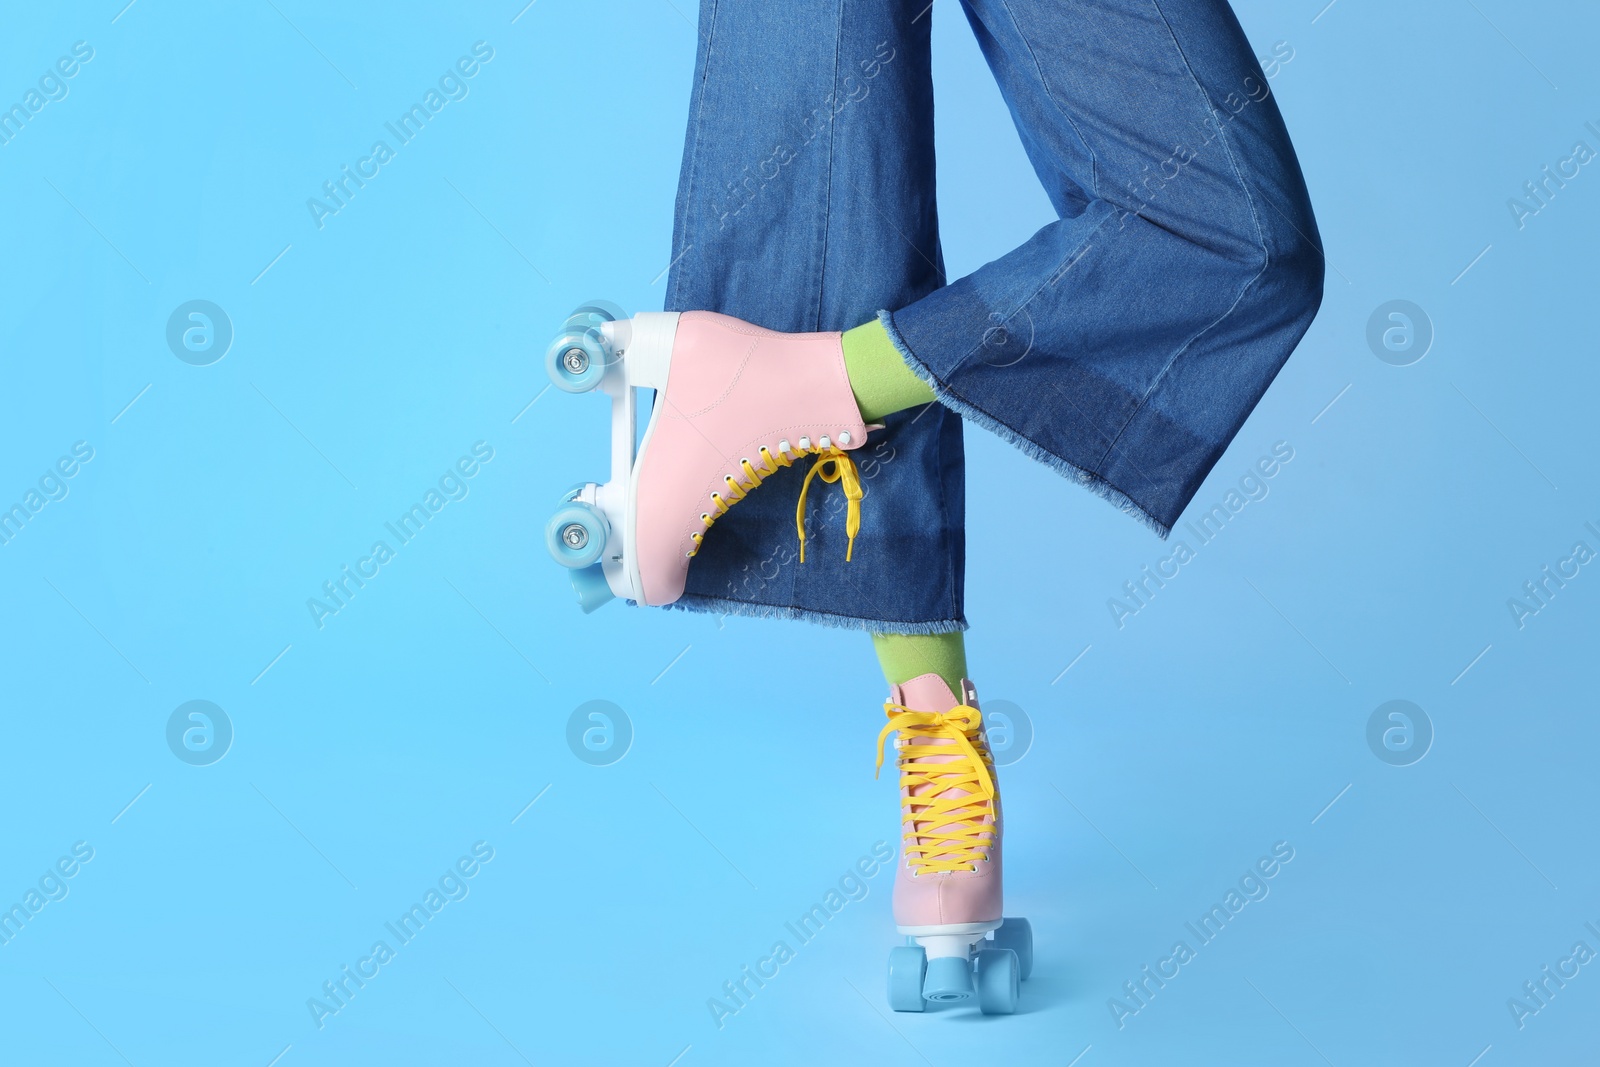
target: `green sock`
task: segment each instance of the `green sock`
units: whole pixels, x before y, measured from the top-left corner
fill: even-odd
[[[930,671],[944,679],[959,700],[961,682],[966,676],[967,667],[963,633],[959,631],[929,635],[872,634],[873,645],[886,680],[892,685],[899,685]]]
[[[909,368],[880,322],[875,319],[843,334],[842,344],[848,378],[863,419],[867,422],[876,422],[886,415],[936,400],[932,389]]]

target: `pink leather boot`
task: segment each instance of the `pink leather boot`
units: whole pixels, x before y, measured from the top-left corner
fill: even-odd
[[[930,672],[893,688],[885,731],[899,730],[897,745],[901,776],[902,852],[893,893],[893,912],[900,934],[961,939],[959,950],[943,952],[928,944],[929,956],[966,954],[971,934],[982,934],[998,926],[1002,917],[1001,826],[999,795],[974,689],[965,681],[960,701],[940,676]]]
[[[548,534],[555,557],[573,568],[600,563],[611,592],[646,605],[667,605],[682,596],[690,560],[716,519],[773,473],[809,456],[817,456],[803,484],[796,520],[804,561],[804,506],[812,477],[841,484],[848,501],[846,529],[852,544],[860,522],[861,481],[849,453],[864,444],[869,428],[861,418],[845,368],[840,332],[784,334],[711,312],[645,313],[585,327],[583,308],[575,314],[546,357],[555,384],[574,393],[596,388],[613,398],[613,480],[602,486],[591,484],[568,495],[569,507],[552,520]],[[655,403],[635,459],[633,443],[633,388],[656,389]]]
[[[976,994],[985,1013],[1009,1013],[1015,1009],[1019,983],[1032,970],[1032,930],[1025,919],[1002,919],[1002,815],[994,767],[973,685],[963,679],[960,700],[939,675],[929,672],[894,688],[886,708],[889,720],[879,737],[879,767],[887,734],[898,731],[896,746],[901,779],[902,846],[893,893],[893,912],[898,932],[908,937],[908,945],[890,954],[890,1006],[903,1011],[922,1011],[923,1001],[962,1001]]]

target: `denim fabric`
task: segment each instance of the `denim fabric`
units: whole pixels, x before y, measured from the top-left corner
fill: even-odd
[[[1300,339],[1321,303],[1323,264],[1315,223],[1292,147],[1258,61],[1225,0],[964,0],[964,9],[1012,113],[1030,159],[1060,217],[1010,253],[957,281],[945,278],[937,222],[927,0],[741,3],[702,0],[699,49],[678,195],[667,309],[721,311],[778,331],[847,330],[878,313],[909,365],[929,382],[941,402],[898,414],[857,453],[867,489],[853,561],[844,563],[843,501],[837,487],[812,485],[807,562],[795,560],[794,510],[802,469],[771,478],[719,521],[691,566],[683,608],[803,619],[883,632],[924,633],[963,629],[963,417],[988,429],[1113,502],[1164,537]]]

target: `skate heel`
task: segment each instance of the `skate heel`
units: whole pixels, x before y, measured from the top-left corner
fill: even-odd
[[[545,364],[552,383],[566,392],[581,393],[597,389],[613,395],[625,387],[664,390],[678,321],[678,313],[641,313],[631,319],[623,316],[620,308],[598,301],[576,308],[546,351]]]
[[[622,372],[622,379],[629,387],[665,390],[679,317],[678,313],[642,312],[630,319],[618,319],[601,326],[601,335],[613,349]]]

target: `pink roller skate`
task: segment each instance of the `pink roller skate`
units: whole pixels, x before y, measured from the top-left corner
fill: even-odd
[[[893,894],[893,911],[898,931],[907,937],[907,945],[891,950],[888,979],[890,1006],[897,1011],[923,1011],[926,1002],[960,1002],[976,996],[984,1014],[1014,1013],[1021,982],[1032,970],[1032,934],[1027,919],[1002,917],[1002,817],[994,770],[973,685],[963,680],[960,701],[938,675],[929,672],[894,688],[886,708],[889,720],[879,737],[879,768],[887,735],[896,730],[902,809],[902,849]]]
[[[604,484],[587,483],[570,489],[545,529],[551,556],[572,570],[572,582],[587,613],[616,595],[646,605],[666,605],[683,595],[689,562],[716,519],[774,472],[808,456],[817,456],[803,483],[796,517],[804,560],[804,506],[812,477],[842,484],[848,503],[846,528],[852,544],[860,522],[861,484],[849,452],[861,447],[870,428],[862,420],[846,375],[839,333],[783,334],[712,312],[642,313],[630,319],[612,305],[596,302],[577,308],[546,353],[546,367],[555,386],[574,393],[597,389],[610,398],[612,415],[612,477]],[[657,391],[642,438],[638,437],[636,387]]]

